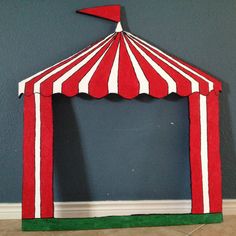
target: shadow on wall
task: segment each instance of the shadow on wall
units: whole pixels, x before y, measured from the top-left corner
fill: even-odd
[[[59,198],[60,201],[76,201],[75,196],[79,196],[81,201],[90,201],[90,196],[89,185],[87,181],[86,169],[82,145],[81,143],[80,132],[79,126],[74,113],[71,99],[66,99],[61,95],[54,95],[53,98],[54,123],[56,127],[54,130],[54,198],[56,202]],[[77,170],[76,174],[74,170]]]

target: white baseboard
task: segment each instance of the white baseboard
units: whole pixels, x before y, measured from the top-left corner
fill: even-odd
[[[21,217],[21,204],[19,203],[0,203],[0,219],[20,219]]]
[[[113,215],[120,215],[143,214],[150,214],[157,213],[155,214],[174,213],[191,213],[191,201],[187,200],[180,200],[176,201],[168,200],[144,200],[142,201],[104,201],[86,202],[64,203],[55,203],[55,217],[59,218],[63,218],[65,216],[69,218],[72,217],[93,217]]]
[[[223,200],[223,214],[226,215],[236,215],[236,199],[227,199]]]
[[[189,213],[191,212],[191,200],[145,200],[141,201],[104,201],[82,202],[55,202],[55,218],[67,218],[86,217],[90,217],[116,215],[146,214],[150,214],[154,213],[157,214],[174,213],[178,214]],[[0,219],[21,219],[21,203],[0,203]],[[236,199],[224,199],[223,202],[223,211],[224,215],[236,215]]]

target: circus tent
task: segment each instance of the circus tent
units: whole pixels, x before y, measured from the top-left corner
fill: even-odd
[[[172,93],[189,97],[190,141],[190,158],[192,201],[192,214],[222,212],[221,179],[219,141],[219,117],[218,96],[221,89],[221,82],[197,68],[173,56],[166,53],[137,36],[123,30],[120,20],[120,7],[116,5],[100,7],[85,9],[80,12],[105,18],[117,22],[117,26],[115,32],[82,50],[50,67],[43,70],[34,75],[27,78],[19,83],[19,95],[24,94],[24,139],[23,154],[24,158],[23,191],[23,209],[22,213],[24,219],[35,218],[50,218],[54,216],[53,197],[53,142],[52,95],[58,93],[70,97],[85,93],[96,98],[101,98],[110,94],[117,94],[126,99],[131,99],[141,94],[147,94],[156,98],[162,98]]]

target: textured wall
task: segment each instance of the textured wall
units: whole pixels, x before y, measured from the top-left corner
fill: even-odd
[[[92,99],[85,96],[68,99],[62,96],[54,96],[55,146],[55,200],[93,200],[116,199],[162,199],[173,198],[178,199],[190,197],[188,158],[188,136],[187,99],[173,96],[163,100],[157,100],[142,96],[132,101],[123,100],[114,96],[101,100]],[[56,0],[32,1],[1,0],[0,5],[0,148],[0,202],[17,202],[21,201],[22,130],[23,99],[17,99],[17,83],[26,77],[68,56],[112,32],[116,26],[111,22],[88,16],[75,14],[74,9],[112,3],[115,1],[101,0],[86,1],[78,0]],[[189,0],[177,1],[170,0],[162,1],[151,0],[147,1],[138,0],[120,1],[115,2],[121,3],[125,28],[167,51],[203,69],[223,81],[223,92],[221,96],[221,147],[223,171],[223,190],[224,198],[236,198],[236,158],[235,141],[236,127],[233,121],[236,120],[235,94],[236,82],[236,30],[236,4],[235,0],[221,1],[202,0],[198,1]]]

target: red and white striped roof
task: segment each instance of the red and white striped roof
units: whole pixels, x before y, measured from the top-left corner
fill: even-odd
[[[35,93],[39,93],[45,96],[50,96],[53,94],[60,93],[69,96],[74,96],[80,93],[86,93],[96,98],[100,98],[112,93],[117,94],[125,98],[131,99],[140,94],[148,94],[157,98],[161,98],[166,96],[171,93],[175,93],[181,96],[188,96],[196,91],[206,96],[212,90],[219,92],[221,89],[221,82],[200,70],[174,57],[169,55],[129,32],[123,31],[120,22],[118,22],[116,31],[98,42],[82,50],[68,58],[24,80],[19,83],[19,95],[23,94],[28,95]]]

